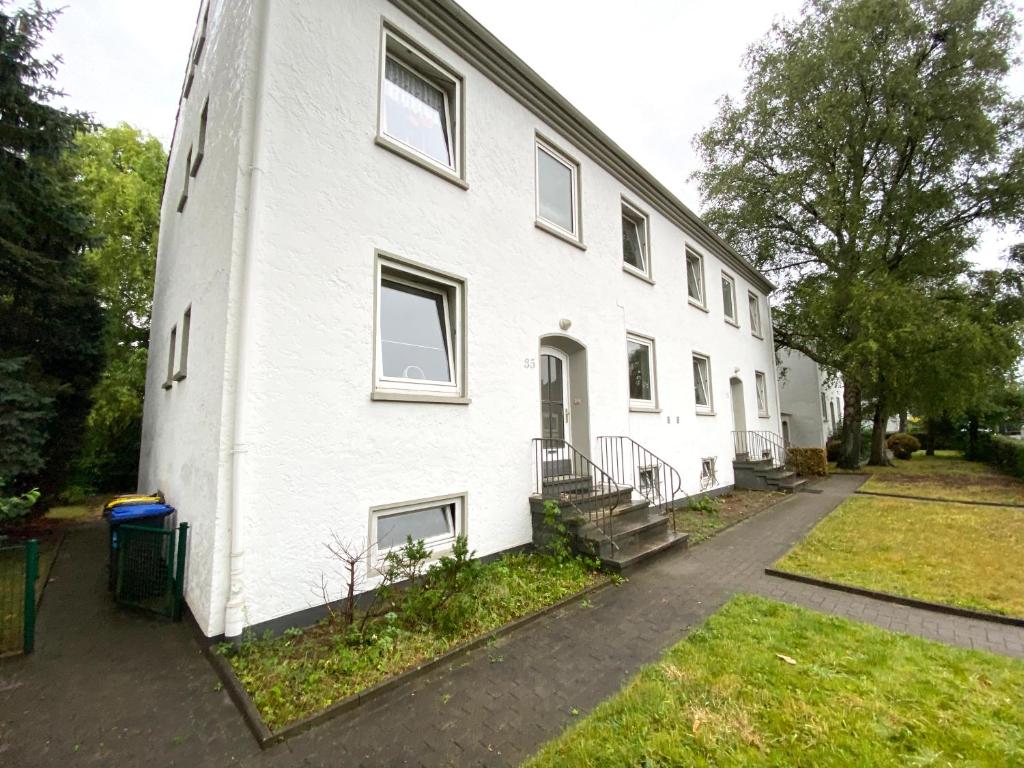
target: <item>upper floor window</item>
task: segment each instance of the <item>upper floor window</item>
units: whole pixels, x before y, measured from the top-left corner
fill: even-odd
[[[623,261],[628,269],[650,279],[649,243],[648,234],[648,218],[637,209],[623,201],[621,214],[622,222]]]
[[[755,387],[757,400],[757,404],[759,416],[765,417],[769,416],[766,377],[764,373],[759,371],[755,371]]]
[[[823,391],[821,394],[821,405],[823,421],[827,421],[828,417],[826,402],[826,395]]]
[[[449,398],[461,398],[464,389],[462,344],[464,316],[464,283],[455,278],[384,257],[378,257],[378,297],[377,301],[375,395],[407,393],[429,394]]]
[[[209,96],[205,101],[200,116],[196,153],[192,163],[190,172],[193,177],[196,176],[205,154],[205,149],[209,108]]]
[[[174,377],[176,354],[177,326],[173,326],[170,330],[167,366],[167,370],[165,380],[162,386],[165,389],[169,389],[173,386]]]
[[[195,79],[197,69],[206,43],[210,9],[207,2],[200,24],[199,33],[193,50],[190,55],[185,85],[183,91],[183,97],[188,99]]]
[[[721,277],[723,300],[723,312],[726,320],[735,325],[738,321],[736,309],[736,297],[735,282],[732,277],[723,272]]]
[[[762,326],[761,311],[759,297],[752,292],[748,294],[748,300],[751,328],[752,334],[760,338],[763,337]]]
[[[389,30],[385,30],[380,90],[379,143],[443,175],[461,177],[462,79],[423,51],[397,36]]]
[[[185,311],[183,317],[181,326],[180,349],[178,356],[178,365],[173,377],[173,381],[183,381],[187,376],[188,360],[190,336],[191,316],[191,304]]]
[[[627,356],[629,383],[630,407],[636,409],[649,410],[657,408],[655,373],[654,350],[654,340],[647,337],[631,334],[627,338]]]
[[[688,295],[691,301],[701,307],[705,307],[704,273],[703,275],[703,260],[701,256],[692,250],[687,249],[686,254],[687,284]]]
[[[536,146],[536,212],[538,224],[549,227],[554,227],[557,233],[568,235],[573,240],[579,241],[579,198],[578,185],[579,167],[577,163],[548,144],[538,139]]]
[[[177,212],[181,213],[185,208],[189,194],[189,179],[192,174],[193,158],[193,150],[190,146],[187,156],[183,175],[184,177],[182,191],[180,195],[177,208]]]

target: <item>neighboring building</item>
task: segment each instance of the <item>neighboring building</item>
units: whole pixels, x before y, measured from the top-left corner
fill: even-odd
[[[665,188],[451,0],[288,2],[277,0],[212,0],[202,8],[173,138],[162,211],[139,482],[142,489],[160,488],[192,527],[186,600],[204,633],[229,635],[316,606],[319,578],[336,567],[323,544],[333,535],[375,543],[375,556],[410,533],[442,551],[461,533],[480,557],[527,544],[532,536],[528,499],[536,490],[537,438],[568,442],[600,464],[601,436],[628,436],[677,469],[687,494],[732,485],[733,430],[781,433],[768,296],[773,286]]]
[[[829,439],[836,434],[841,422],[843,411],[843,399],[842,378],[837,374],[828,372],[808,356],[800,352],[783,347],[778,350],[778,380],[783,436],[786,445],[796,447],[824,447]]]

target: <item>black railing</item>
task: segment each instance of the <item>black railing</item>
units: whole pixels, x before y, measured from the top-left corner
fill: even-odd
[[[735,456],[737,460],[746,461],[757,461],[770,460],[773,467],[784,467],[786,463],[786,450],[783,439],[778,434],[767,431],[733,431],[733,436]]]
[[[534,493],[542,499],[558,501],[560,508],[570,507],[580,516],[590,521],[614,547],[618,548],[614,541],[614,516],[624,491],[628,491],[630,499],[633,490],[631,486],[619,484],[605,471],[565,440],[548,438],[534,438],[533,442],[534,454]]]
[[[597,438],[603,469],[618,483],[631,486],[655,506],[669,513],[688,497],[682,490],[682,478],[677,470],[658,456],[628,436],[602,436]],[[669,514],[675,532],[675,515]]]

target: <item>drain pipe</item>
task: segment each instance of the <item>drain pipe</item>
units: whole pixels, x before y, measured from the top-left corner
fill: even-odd
[[[224,636],[230,639],[240,638],[246,623],[244,579],[244,527],[242,487],[244,476],[246,402],[249,376],[248,339],[254,303],[250,298],[253,252],[258,229],[259,199],[264,157],[264,101],[269,43],[269,23],[271,0],[257,0],[256,32],[258,41],[252,59],[255,70],[255,81],[250,99],[250,162],[248,172],[248,190],[243,241],[234,275],[229,305],[234,316],[233,332],[228,335],[228,356],[234,360],[234,392],[230,402],[231,459],[228,522],[230,529],[230,555],[228,573],[228,591],[224,614]]]

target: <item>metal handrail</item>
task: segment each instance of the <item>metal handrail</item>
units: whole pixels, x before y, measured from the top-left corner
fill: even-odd
[[[737,460],[744,460],[754,461],[771,460],[773,467],[782,467],[786,466],[787,454],[783,438],[776,433],[768,431],[733,431],[734,454]]]
[[[581,516],[593,523],[615,549],[619,549],[614,540],[614,515],[617,505],[614,501],[609,505],[602,504],[602,497],[612,493],[629,490],[631,495],[633,487],[619,484],[603,469],[563,439],[545,438],[534,438],[534,494],[543,499],[550,499],[571,507]],[[558,489],[559,484],[567,485],[567,489]]]
[[[666,461],[628,436],[601,436],[597,438],[603,467],[617,482],[631,485],[653,505],[669,512],[675,510],[678,504],[689,497],[682,490],[682,478],[680,473]],[[675,515],[670,514],[673,532],[676,531]]]

